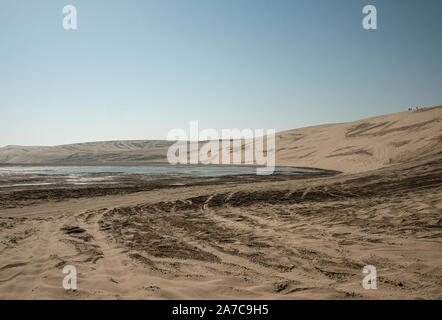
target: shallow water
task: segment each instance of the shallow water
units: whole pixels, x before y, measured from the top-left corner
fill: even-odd
[[[119,173],[128,174],[171,174],[184,175],[207,176],[239,175],[248,174],[256,174],[256,167],[234,166],[37,166],[33,167],[29,166],[15,166],[13,167],[0,167],[0,175],[17,174],[59,175],[91,174],[106,173],[111,173],[115,174]],[[320,172],[320,170],[300,168],[284,167],[275,168],[275,173],[290,173],[294,174],[313,173]]]

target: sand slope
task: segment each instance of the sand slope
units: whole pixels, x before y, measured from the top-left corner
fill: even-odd
[[[442,140],[442,106],[434,107],[365,119],[349,123],[331,124],[302,128],[283,132],[276,134],[276,164],[283,166],[293,166],[314,167],[349,172],[361,172],[411,160],[439,152]],[[168,141],[142,140],[138,141],[119,141],[95,142],[47,147],[35,147],[9,146],[0,148],[0,164],[134,164],[167,163],[166,155],[168,148],[172,143]]]
[[[345,172],[360,172],[379,168],[393,164],[405,162],[440,152],[442,144],[442,106],[428,108],[365,119],[349,123],[323,125],[293,130],[279,133],[276,140],[277,154],[277,165],[283,165],[317,167]]]

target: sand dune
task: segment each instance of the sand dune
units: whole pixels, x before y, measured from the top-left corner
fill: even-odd
[[[345,172],[360,172],[379,168],[393,164],[410,161],[429,155],[440,152],[442,140],[442,106],[404,112],[365,119],[349,123],[323,125],[287,131],[277,135],[277,164],[283,165],[317,167]]]
[[[349,123],[331,124],[302,128],[278,133],[276,137],[276,164],[282,166],[314,167],[345,172],[360,172],[379,168],[397,163],[405,162],[438,152],[442,139],[442,106],[438,106],[365,119]],[[0,149],[0,164],[90,164],[94,165],[105,164],[134,164],[167,163],[166,155],[168,148],[173,142],[167,141],[142,140],[138,141],[119,141],[95,142],[47,147],[6,146]]]
[[[372,118],[349,123],[318,126],[287,131],[277,135],[277,164],[282,165],[316,167],[343,171],[337,174],[302,176],[262,176],[213,179],[204,183],[184,177],[186,185],[153,182],[142,176],[121,177],[117,185],[80,187],[47,185],[3,190],[0,197],[0,299],[332,299],[442,299],[442,106]],[[0,150],[2,163],[82,163],[87,160],[94,163],[137,162],[136,157],[161,157],[168,145],[161,141],[117,141],[49,147],[5,147]],[[67,291],[62,288],[63,268],[73,264],[78,270],[78,291]],[[377,267],[377,290],[367,290],[362,287],[363,269],[367,264]],[[7,177],[1,181],[26,183],[26,175]]]
[[[166,162],[167,148],[174,142],[155,140],[132,140],[130,141],[116,141],[94,142],[83,143],[54,146],[7,146],[0,149],[0,164],[39,164],[72,165],[89,164],[94,165],[124,163],[135,164],[139,163]]]

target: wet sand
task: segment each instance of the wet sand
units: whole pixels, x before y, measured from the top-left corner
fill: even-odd
[[[198,177],[182,186],[179,179],[143,182],[143,176],[121,176],[118,186],[92,185],[72,187],[29,186],[24,190],[10,190],[1,194],[0,224],[2,229],[0,240],[0,298],[5,299],[92,299],[211,299],[215,298],[232,299],[359,299],[442,299],[442,160],[440,155],[363,173],[307,177],[280,176],[269,178],[250,176],[220,178],[207,181]],[[79,275],[77,292],[62,289],[62,267],[68,264],[76,266]],[[375,265],[378,276],[378,290],[364,290],[361,284],[364,276],[362,270],[365,265]]]

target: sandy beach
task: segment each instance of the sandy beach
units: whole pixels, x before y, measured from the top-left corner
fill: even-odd
[[[442,299],[442,107],[433,107],[377,117],[354,122],[310,127],[278,133],[276,137],[276,161],[279,166],[308,167],[330,170],[321,174],[257,176],[242,175],[211,178],[199,177],[168,177],[159,179],[144,175],[120,175],[107,185],[91,179],[84,184],[61,184],[49,176],[3,175],[0,179],[0,299]],[[168,144],[127,141],[51,147],[27,147],[11,146],[0,148],[1,166],[22,165],[135,164],[164,163]],[[63,290],[64,265],[74,265],[78,272],[78,289],[74,291]],[[367,290],[362,287],[363,267],[371,264],[377,268],[377,290]]]

